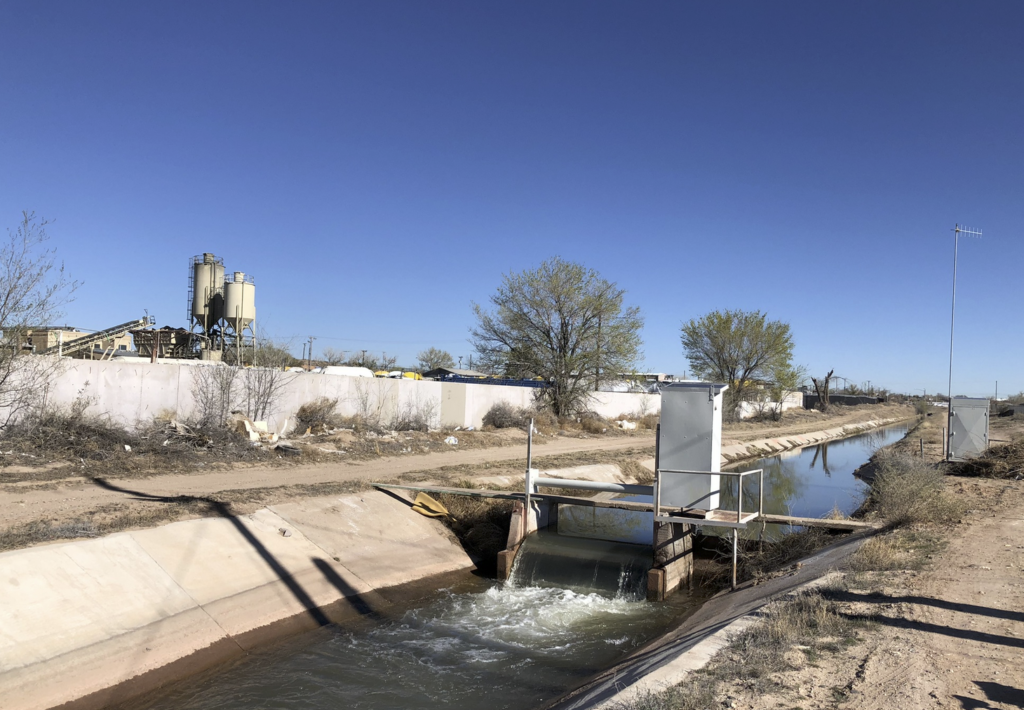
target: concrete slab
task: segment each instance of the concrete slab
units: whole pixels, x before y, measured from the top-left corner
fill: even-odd
[[[449,535],[440,522],[410,512],[409,504],[381,491],[371,491],[360,494],[337,497],[309,499],[274,506],[270,509],[282,518],[303,531],[306,537],[357,578],[370,587],[376,589],[402,584],[429,576],[473,566],[473,561]]]
[[[5,553],[0,559],[0,668],[7,671],[54,657],[157,622],[196,607],[196,602],[126,533],[89,541],[52,545]]]
[[[130,533],[140,546],[230,635],[238,635],[285,618],[335,602],[348,592],[365,593],[371,589],[350,572],[334,562],[330,555],[307,539],[295,526],[269,510],[263,509],[251,515],[237,518],[210,518],[180,522],[153,529]],[[344,586],[331,582],[344,579]]]

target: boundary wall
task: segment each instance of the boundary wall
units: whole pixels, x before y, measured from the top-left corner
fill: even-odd
[[[531,405],[539,389],[524,387],[376,378],[363,378],[315,373],[281,372],[281,386],[277,405],[267,419],[271,429],[279,434],[284,434],[300,406],[321,396],[338,400],[338,413],[343,416],[370,415],[386,422],[411,416],[423,417],[431,428],[453,427],[481,427],[483,416],[497,402],[506,402],[519,408]],[[106,415],[122,425],[133,427],[157,417],[189,419],[195,409],[193,394],[198,368],[226,366],[182,361],[167,363],[67,360],[67,367],[53,382],[46,394],[47,404],[68,405],[81,396],[92,402],[86,412]],[[594,392],[591,399],[591,410],[609,419],[625,413],[657,413],[660,409],[660,395],[608,392]]]

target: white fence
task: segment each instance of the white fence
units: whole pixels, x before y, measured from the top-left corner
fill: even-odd
[[[482,426],[483,415],[497,402],[506,402],[515,406],[530,406],[538,390],[524,387],[354,377],[284,371],[280,376],[282,383],[276,404],[267,418],[271,429],[281,433],[302,405],[323,396],[338,400],[338,413],[344,416],[370,415],[386,422],[410,416],[423,417],[432,428]],[[66,360],[66,369],[51,385],[46,395],[47,403],[67,405],[80,396],[91,402],[88,412],[106,415],[129,428],[158,417],[174,417],[188,420],[195,412],[193,394],[197,368],[215,366],[196,362],[152,363],[145,362]],[[589,409],[607,418],[629,413],[643,414],[660,412],[660,395],[605,392],[594,392]]]

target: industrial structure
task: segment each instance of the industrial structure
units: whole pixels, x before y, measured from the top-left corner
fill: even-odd
[[[188,316],[190,323],[190,332],[196,337],[198,346],[193,357],[214,360],[229,359],[236,363],[243,363],[245,350],[255,350],[256,336],[255,286],[253,277],[240,271],[226,272],[222,259],[211,253],[204,253],[190,258],[188,277]]]

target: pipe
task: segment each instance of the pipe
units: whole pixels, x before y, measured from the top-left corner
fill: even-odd
[[[538,486],[610,492],[640,495],[653,495],[654,487],[649,485],[638,485],[555,478],[539,478],[533,479],[534,485]]]

